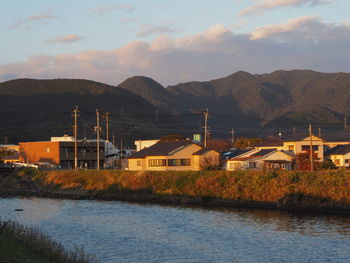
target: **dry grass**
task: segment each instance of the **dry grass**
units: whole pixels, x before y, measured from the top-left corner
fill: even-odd
[[[266,172],[260,171],[241,171],[237,172],[215,171],[187,172],[142,172],[120,171],[40,171],[33,177],[45,185],[54,185],[64,189],[70,188],[97,191],[108,191],[124,189],[136,191],[146,189],[156,194],[174,194],[194,196],[204,196],[224,199],[264,201],[275,202],[287,195],[294,193],[300,193],[321,198],[327,198],[337,201],[350,203],[350,171],[346,170],[337,170],[312,172],[298,171]]]
[[[77,249],[73,252],[68,252],[64,250],[62,246],[51,239],[34,228],[22,226],[14,222],[0,222],[0,262],[37,263],[84,263],[93,262],[94,258],[85,254],[83,249]]]

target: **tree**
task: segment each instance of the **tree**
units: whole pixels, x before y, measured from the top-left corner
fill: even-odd
[[[299,153],[296,155],[296,169],[299,170],[304,170],[309,171],[311,170],[310,153],[309,151],[305,152]],[[320,165],[318,155],[316,152],[313,152],[313,166],[315,169],[319,169]]]
[[[263,140],[260,138],[245,138],[243,137],[236,140],[234,146],[237,148],[243,149],[257,144],[261,142]]]
[[[214,150],[218,152],[222,152],[227,151],[232,147],[232,142],[231,142],[227,140],[221,139],[217,139],[211,138],[209,139],[207,144],[209,148]]]

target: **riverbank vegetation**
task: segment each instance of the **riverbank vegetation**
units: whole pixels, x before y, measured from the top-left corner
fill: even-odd
[[[267,172],[259,171],[240,171],[236,172],[216,171],[182,172],[142,172],[120,171],[91,171],[38,171],[33,174],[33,179],[42,185],[54,189],[74,189],[82,191],[98,192],[102,194],[111,194],[129,191],[140,192],[144,194],[200,197],[208,200],[213,199],[266,202],[273,202],[289,206],[305,205],[309,206],[344,208],[350,208],[350,171],[344,170],[320,171],[316,172],[294,171],[271,171]]]
[[[83,249],[78,249],[74,252],[68,252],[59,244],[55,242],[35,228],[27,227],[22,226],[14,222],[0,222],[0,262],[23,263],[90,263],[95,260],[91,257],[86,255]]]
[[[0,181],[0,189],[9,189],[9,184],[17,180],[19,183],[13,185],[17,188],[22,185],[29,187],[35,192],[37,188],[42,190],[41,195],[46,197],[71,198],[83,199],[87,198],[96,199],[155,202],[165,203],[233,206],[237,205],[251,204],[258,207],[290,209],[307,209],[335,211],[340,210],[350,213],[350,170],[335,170],[311,172],[303,171],[238,171],[232,172],[220,171],[178,172],[144,172],[104,170],[100,171],[92,170],[76,171],[64,170],[41,171],[24,169],[6,177],[14,177],[18,179],[3,178],[1,182],[8,183],[4,186]],[[29,178],[35,183],[34,187],[28,182]]]

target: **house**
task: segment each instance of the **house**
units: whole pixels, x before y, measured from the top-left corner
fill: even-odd
[[[312,151],[317,154],[319,161],[323,161],[324,159],[324,143],[323,139],[314,135],[310,138],[310,136],[306,136],[305,134],[295,134],[289,137],[288,137],[283,140],[283,150],[286,151],[291,151],[295,153],[295,154],[304,153],[310,151],[310,143],[312,140]]]
[[[232,158],[227,161],[226,169],[229,171],[253,169],[258,170],[268,169],[273,170],[277,169],[284,170],[291,170],[293,167],[293,154],[282,151],[275,148],[269,149],[260,149],[256,148],[241,154]]]
[[[188,140],[181,140],[179,141],[164,142],[160,141],[147,148],[145,148],[135,153],[128,157],[128,169],[135,171],[190,171],[188,170],[197,171],[209,166],[217,166],[219,163],[219,153],[208,148],[204,148]]]
[[[350,144],[345,144],[347,145],[339,145],[332,148],[327,151],[326,151],[325,155],[338,167],[350,167]]]
[[[51,141],[27,142],[23,142],[19,143],[19,159],[21,163],[42,164],[53,166],[60,168],[70,169],[74,167],[74,160],[75,156],[74,151],[74,141],[62,136],[61,140],[55,136]],[[97,166],[97,143],[84,140],[77,141],[78,153],[77,157],[78,161],[78,168],[95,169]],[[100,156],[100,167],[103,167],[105,157],[104,150],[104,144],[102,141],[99,148]]]
[[[293,152],[295,155],[300,153],[304,153],[310,151],[310,136],[303,134],[294,134],[290,136],[285,138],[274,137],[276,138],[268,138],[261,143],[254,147],[261,150],[266,149],[275,149],[286,152]],[[324,140],[321,138],[313,135],[311,139],[312,139],[312,148],[314,153],[316,153],[320,161],[323,161],[324,157]]]

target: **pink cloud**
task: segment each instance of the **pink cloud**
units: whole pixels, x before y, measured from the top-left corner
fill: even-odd
[[[263,0],[258,3],[243,10],[239,12],[240,17],[241,16],[250,15],[259,13],[272,9],[282,7],[294,7],[306,4],[314,5],[327,3],[333,0]]]
[[[71,34],[64,36],[47,40],[44,42],[49,43],[70,43],[80,41],[84,38],[83,37],[75,34]]]

